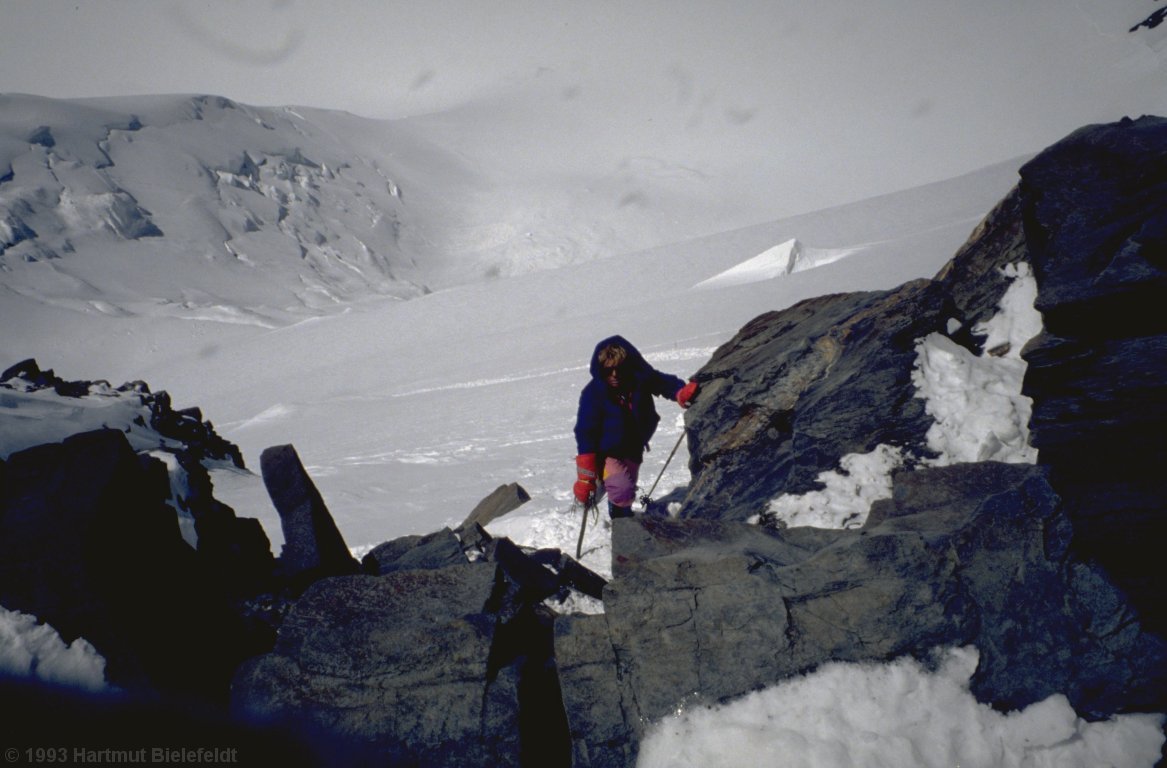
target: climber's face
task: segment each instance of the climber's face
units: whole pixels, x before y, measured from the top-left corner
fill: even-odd
[[[617,366],[604,369],[604,380],[611,388],[619,388],[625,378],[625,371],[622,370],[622,366]]]

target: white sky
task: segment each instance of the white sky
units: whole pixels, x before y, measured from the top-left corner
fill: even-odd
[[[367,117],[402,117],[517,96],[532,126],[576,126],[582,154],[598,151],[586,138],[593,122],[602,128],[591,143],[623,160],[647,152],[677,164],[689,157],[701,173],[742,174],[741,186],[776,197],[775,213],[784,215],[941,179],[1041,149],[1082,124],[1167,111],[1167,32],[1162,28],[1131,35],[1126,30],[1157,8],[1155,0],[878,0],[855,2],[811,0],[494,0],[429,0],[422,2],[371,0],[101,0],[0,0],[0,91],[63,97],[207,92],[257,106],[312,106],[345,110]],[[758,183],[759,170],[799,181],[798,193]],[[496,145],[442,135],[469,155],[490,154]],[[540,139],[533,130],[510,141],[530,145]],[[627,137],[626,147],[611,147],[613,135]]]

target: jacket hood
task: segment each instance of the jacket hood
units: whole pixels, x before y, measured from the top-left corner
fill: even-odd
[[[602,340],[597,344],[593,352],[590,363],[590,373],[593,378],[599,379],[603,376],[598,358],[601,351],[610,344],[617,344],[621,346],[627,351],[629,364],[638,372],[645,366],[646,362],[637,348],[620,335],[613,335]]]

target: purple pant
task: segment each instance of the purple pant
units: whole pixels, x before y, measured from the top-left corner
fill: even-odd
[[[608,457],[605,461],[602,476],[605,491],[611,504],[620,507],[630,507],[635,498],[640,463],[626,460]]]

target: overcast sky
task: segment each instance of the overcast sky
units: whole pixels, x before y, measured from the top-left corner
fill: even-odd
[[[573,121],[595,119],[632,137],[655,120],[651,141],[686,134],[691,140],[675,145],[677,156],[740,152],[743,164],[783,155],[790,175],[840,178],[848,173],[897,189],[1038,150],[1082,124],[1147,113],[1167,114],[1166,26],[1132,35],[1127,30],[1159,7],[1155,0],[482,0],[333,0],[309,3],[303,0],[0,0],[0,91],[67,97],[165,93],[213,93],[258,106],[297,105],[341,109],[368,117],[391,118],[437,111],[514,94],[541,94],[523,103],[535,124],[547,113],[570,108]],[[880,167],[862,169],[854,151],[882,154]]]

